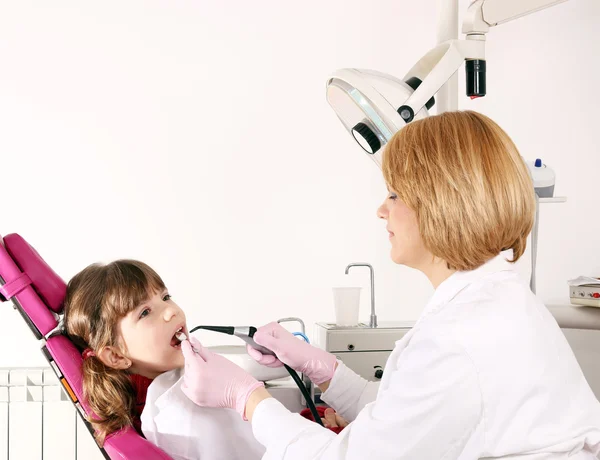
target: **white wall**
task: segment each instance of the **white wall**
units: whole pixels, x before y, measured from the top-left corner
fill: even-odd
[[[90,1],[0,1],[0,144],[3,193],[1,234],[16,232],[28,238],[65,280],[90,263],[124,257],[140,258],[158,269],[192,324],[260,324],[284,316],[302,316],[311,331],[313,322],[334,319],[330,287],[344,280],[343,270],[349,262],[367,261],[375,267],[376,301],[380,320],[416,319],[432,291],[424,276],[389,261],[387,234],[374,212],[386,193],[380,173],[343,129],[324,99],[324,83],[330,71],[345,67],[371,68],[401,76],[435,43],[435,2],[332,0],[325,2]],[[461,107],[479,110],[493,117],[510,133],[526,158],[541,157],[558,172],[557,194],[570,197],[566,204],[544,206],[541,217],[538,292],[548,302],[566,302],[566,279],[582,274],[599,274],[599,222],[596,216],[596,174],[600,172],[596,136],[600,98],[595,88],[600,72],[596,59],[600,50],[600,3],[594,0],[575,0],[493,30],[488,37],[488,97],[472,102],[463,97],[464,72],[460,71]],[[44,364],[36,344],[15,312],[1,305],[0,366]],[[364,286],[362,318],[367,319],[369,306],[368,271],[358,269],[351,280]],[[224,342],[224,337],[206,334],[199,337],[209,345]]]
[[[572,0],[565,3],[492,29],[488,35],[486,48],[488,84],[488,96],[479,100],[461,99],[461,107],[479,110],[494,118],[511,136],[525,158],[531,159],[540,158],[555,169],[557,176],[555,195],[568,196],[568,202],[560,204],[545,204],[541,206],[538,252],[538,294],[548,303],[568,304],[568,288],[565,281],[580,275],[600,276],[600,220],[597,214],[597,187],[600,168],[599,116],[600,96],[597,85],[600,80],[600,2],[592,0]],[[462,10],[466,8],[469,2],[461,0]]]

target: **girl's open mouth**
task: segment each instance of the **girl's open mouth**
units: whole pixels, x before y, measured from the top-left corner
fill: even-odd
[[[181,348],[181,340],[176,336],[180,334],[180,333],[184,333],[183,329],[184,329],[183,325],[181,328],[179,328],[173,336],[170,343],[172,347],[179,349]]]

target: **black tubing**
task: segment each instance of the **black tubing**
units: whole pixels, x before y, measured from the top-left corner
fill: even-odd
[[[294,369],[290,368],[288,365],[284,364],[284,366],[294,381],[297,385],[303,395],[312,414],[315,421],[323,427],[322,421],[310,396],[304,384],[297,374]]]

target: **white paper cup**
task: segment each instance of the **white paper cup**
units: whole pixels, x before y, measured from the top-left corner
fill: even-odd
[[[359,321],[358,319],[359,315],[360,297],[361,287],[337,287],[333,288],[333,292],[336,325],[343,326],[354,326],[358,325]]]

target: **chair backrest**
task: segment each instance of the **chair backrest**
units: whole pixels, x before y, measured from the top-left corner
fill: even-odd
[[[43,342],[42,351],[91,433],[93,429],[86,419],[86,415],[94,416],[84,398],[82,384],[82,357],[80,352],[70,340],[63,335],[50,335],[58,326],[66,291],[66,283],[49,266],[29,243],[18,234],[10,234],[0,239],[0,299],[12,301],[27,323],[37,339]],[[107,437],[102,452],[106,458],[128,460],[143,458],[147,460],[172,460],[166,453],[142,437],[130,426]]]

